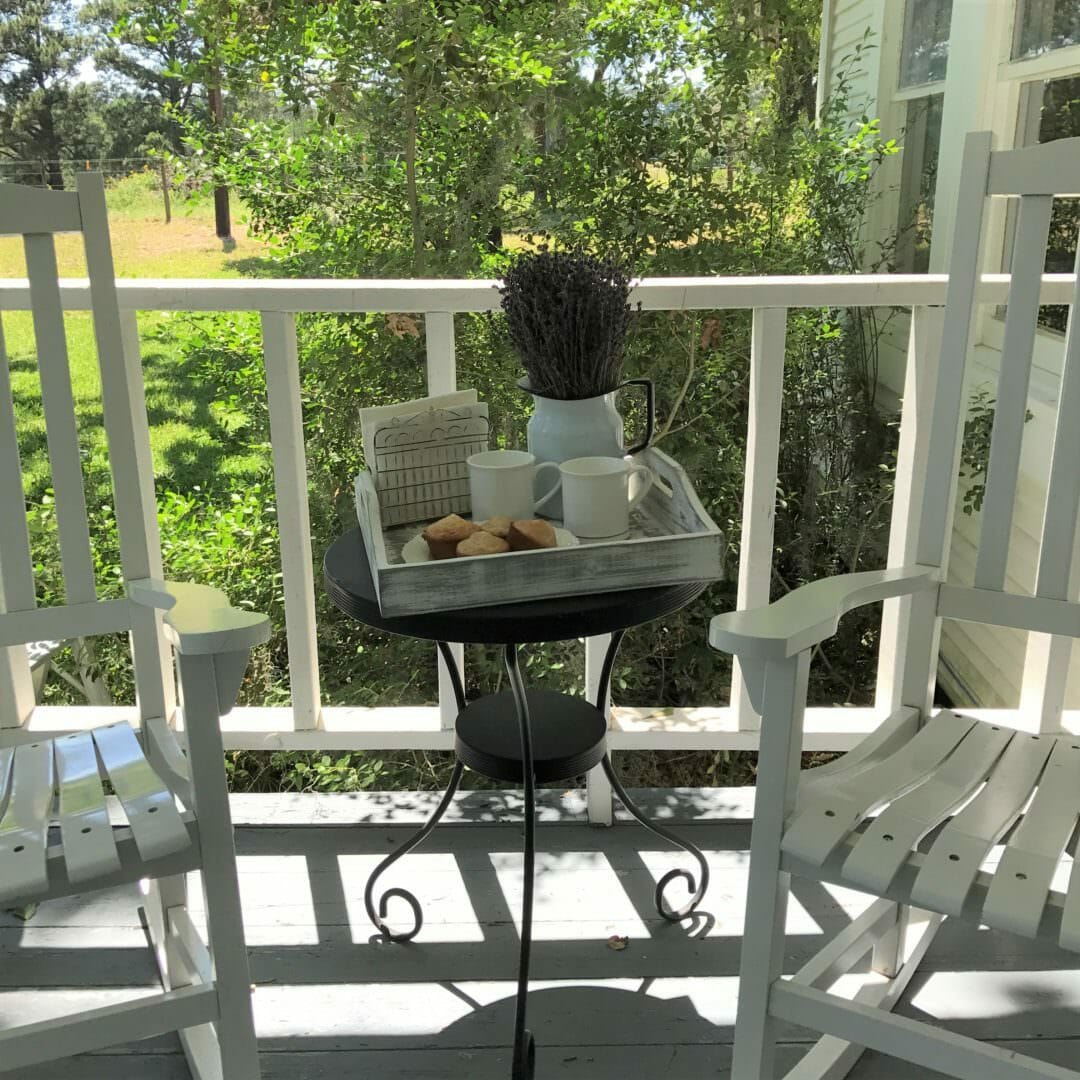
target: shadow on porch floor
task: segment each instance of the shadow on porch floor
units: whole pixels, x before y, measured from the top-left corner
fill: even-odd
[[[521,878],[514,798],[475,792],[464,796],[427,844],[387,874],[386,883],[408,884],[425,904],[425,927],[415,943],[389,946],[373,940],[361,901],[366,875],[426,812],[427,796],[384,796],[349,799],[254,797],[238,800],[238,842],[264,1077],[333,1080],[355,1075],[380,1080],[504,1080],[508,1076]],[[538,1076],[577,1080],[653,1076],[679,1080],[724,1075],[729,1065],[749,836],[746,792],[655,792],[643,800],[668,823],[678,823],[709,856],[713,880],[702,917],[675,928],[658,918],[651,904],[655,880],[684,859],[632,823],[598,830],[582,824],[575,796],[546,793],[539,845],[530,1024],[538,1043]],[[1074,1063],[1080,1051],[1080,962],[1049,946],[949,923],[942,929],[904,999],[903,1012],[1061,1064]],[[151,991],[155,982],[131,891],[118,891],[44,904],[28,923],[0,914],[0,1026],[27,1022]],[[22,1071],[18,1080],[179,1080],[188,1076],[176,1039],[170,1037]],[[794,971],[866,904],[859,894],[796,880],[789,922],[788,971]],[[868,1053],[851,1075],[856,1080],[926,1077],[915,1067]],[[809,1034],[788,1026],[782,1064],[789,1067],[809,1045]],[[611,934],[629,938],[625,951],[608,948]]]

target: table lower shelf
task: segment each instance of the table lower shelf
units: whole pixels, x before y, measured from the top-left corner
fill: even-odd
[[[606,750],[606,719],[594,706],[580,697],[545,690],[528,690],[527,697],[532,735],[535,780],[539,783],[568,779],[582,774],[601,762]],[[471,703],[459,714],[456,724],[455,750],[460,762],[490,778],[520,783],[523,779],[520,736],[515,701],[511,692],[486,696]]]

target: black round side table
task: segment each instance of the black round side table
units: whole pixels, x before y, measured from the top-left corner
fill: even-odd
[[[391,633],[435,641],[449,670],[458,709],[455,731],[456,762],[447,788],[429,822],[375,868],[364,891],[368,917],[388,941],[405,942],[414,938],[422,927],[422,910],[415,896],[402,887],[388,888],[375,903],[375,886],[382,873],[430,835],[450,804],[466,766],[494,779],[522,783],[524,795],[524,879],[512,1080],[530,1080],[534,1073],[535,1044],[526,1024],[534,881],[535,791],[537,782],[568,779],[601,764],[613,790],[630,814],[647,829],[695,857],[699,876],[683,868],[670,871],[656,884],[655,903],[660,916],[673,923],[695,911],[708,888],[709,874],[705,858],[695,846],[647,819],[631,800],[616,775],[606,748],[607,715],[604,711],[615,657],[626,629],[675,612],[700,595],[708,581],[395,617],[384,616],[380,611],[360,531],[357,527],[338,538],[324,555],[324,576],[329,597],[339,609],[362,623]],[[526,689],[518,665],[518,647],[523,644],[569,639],[611,633],[594,704],[572,695]],[[510,691],[467,703],[461,676],[448,643],[452,641],[503,646]],[[389,900],[403,899],[413,911],[413,927],[405,932],[393,932],[386,922]],[[690,898],[678,909],[668,906],[663,893],[676,878],[685,882]],[[508,721],[516,713],[516,728]]]

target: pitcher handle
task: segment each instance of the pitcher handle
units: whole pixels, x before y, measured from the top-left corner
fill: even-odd
[[[616,390],[638,385],[645,387],[646,407],[646,429],[643,441],[625,451],[625,454],[632,455],[648,447],[651,443],[654,434],[655,412],[655,391],[653,381],[647,378],[625,380]]]

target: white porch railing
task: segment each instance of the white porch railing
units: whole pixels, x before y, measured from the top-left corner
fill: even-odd
[[[445,672],[439,673],[440,706],[368,708],[322,706],[315,625],[316,576],[312,558],[295,321],[297,312],[422,312],[425,319],[428,390],[441,393],[456,387],[454,313],[496,310],[500,299],[491,281],[141,280],[118,283],[127,344],[138,343],[137,311],[256,311],[261,312],[275,478],[279,504],[290,507],[279,519],[292,707],[235,709],[224,721],[227,747],[254,749],[449,749],[452,745],[453,699]],[[794,308],[910,306],[912,314],[888,563],[897,566],[910,562],[913,540],[910,509],[918,504],[926,449],[932,367],[936,365],[946,278],[940,275],[645,279],[631,299],[647,310],[752,309],[751,381],[738,599],[741,608],[768,600],[781,414],[786,311]],[[668,709],[618,706],[609,740],[613,749],[757,749],[756,721],[736,672],[730,705]],[[841,750],[849,748],[897,703],[897,643],[905,614],[902,601],[889,601],[884,616],[875,706],[867,708],[810,708],[806,726],[806,749]],[[58,707],[38,708],[30,724],[35,732],[54,733],[85,727],[128,710]],[[29,290],[25,280],[0,280],[0,311],[29,309]],[[1069,303],[1073,291],[1072,275],[1045,275],[1041,303]],[[88,286],[84,280],[62,282],[62,301],[67,310],[88,309]],[[1005,300],[1008,276],[990,274],[982,279],[980,300],[989,306]],[[597,639],[586,643],[586,680],[595,679],[605,642]],[[1064,717],[1069,729],[1080,728],[1080,713]]]

